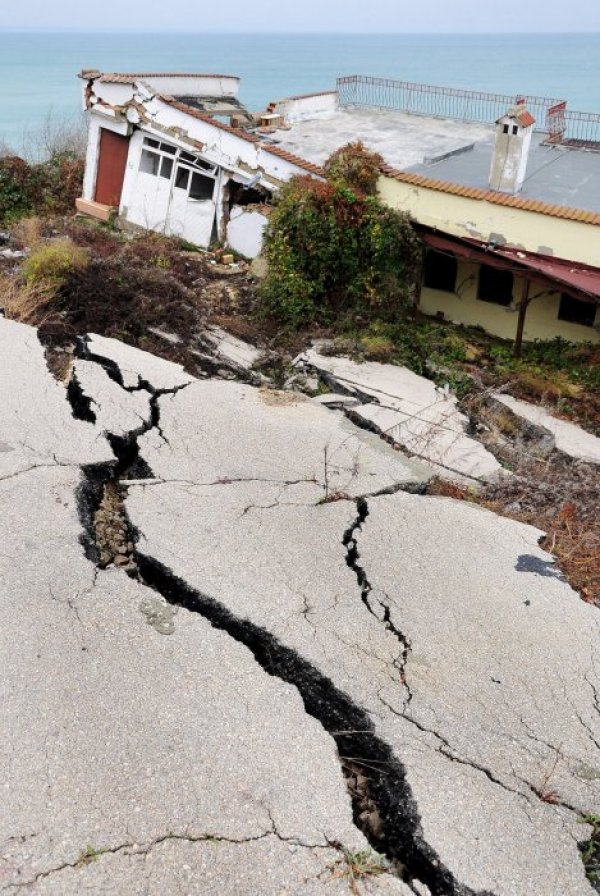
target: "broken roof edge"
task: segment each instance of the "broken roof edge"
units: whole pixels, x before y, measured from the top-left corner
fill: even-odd
[[[558,218],[596,226],[600,226],[600,214],[593,212],[561,205],[550,204],[540,200],[527,199],[517,196],[451,182],[427,177],[423,175],[400,170],[384,163],[380,168],[382,175],[403,183],[461,197],[503,205],[523,210]]]
[[[413,226],[428,247],[443,251],[448,250],[464,257],[473,259],[493,266],[502,267],[520,275],[554,286],[559,285],[565,291],[591,303],[600,304],[600,271],[594,266],[554,256],[533,252],[511,244],[493,245],[486,241],[463,236],[457,236],[438,228],[413,222]]]
[[[239,76],[228,74],[220,74],[208,72],[198,73],[166,72],[126,73],[110,72],[102,72],[96,69],[82,69],[78,77],[85,80],[95,80],[99,79],[105,83],[134,83],[138,80],[155,77],[166,78],[214,78],[234,80],[240,83],[241,80]]]
[[[276,105],[287,102],[292,101],[315,98],[323,96],[338,95],[339,91],[335,88],[330,90],[320,91],[290,96],[282,97],[272,101],[267,105]]]
[[[255,145],[264,151],[280,158],[318,177],[325,177],[325,172],[321,167],[303,158],[290,153],[275,145],[262,141],[254,135],[240,128],[236,128],[218,120],[182,102],[178,99],[169,95],[157,94],[156,98],[164,102],[168,105],[218,129],[228,132],[247,142]]]

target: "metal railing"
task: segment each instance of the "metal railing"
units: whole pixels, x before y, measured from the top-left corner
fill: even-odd
[[[549,141],[558,144],[600,149],[600,114],[566,110],[566,101],[546,97],[498,94],[415,83],[379,77],[352,75],[337,79],[337,88],[340,107],[359,106],[394,110],[422,116],[451,119],[491,125],[518,101],[524,102],[536,121],[535,130],[549,134]]]
[[[600,149],[600,114],[592,113],[573,111],[565,111],[565,130],[559,142],[564,145],[585,148]]]

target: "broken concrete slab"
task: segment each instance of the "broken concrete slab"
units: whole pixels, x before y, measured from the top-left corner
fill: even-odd
[[[220,327],[210,325],[202,332],[202,339],[210,348],[212,354],[217,362],[223,362],[235,369],[248,373],[261,357],[261,351],[250,344],[228,333]]]
[[[295,364],[299,367],[309,367],[317,371],[334,390],[344,391],[360,399],[363,403],[351,409],[352,419],[374,430],[410,454],[436,466],[448,478],[458,477],[481,481],[496,478],[502,471],[500,464],[477,440],[467,435],[469,420],[458,408],[456,397],[447,390],[440,389],[431,381],[403,367],[375,362],[357,363],[347,358],[326,356],[311,348],[297,358]]]
[[[600,464],[600,439],[577,425],[554,416],[541,406],[533,404],[504,393],[494,393],[492,397],[520,417],[548,431],[553,437],[557,449],[575,459]]]
[[[10,320],[0,319],[0,402],[2,409],[0,416],[0,479],[35,467],[57,465],[62,466],[114,462],[114,455],[107,441],[95,427],[86,422],[74,418],[66,387],[55,380],[47,367],[42,347],[33,328]]]
[[[89,402],[89,411],[95,419],[95,425],[101,431],[123,436],[148,424],[151,416],[150,395],[144,390],[128,392],[111,379],[106,370],[97,363],[87,360],[78,360],[74,362],[73,375],[83,395]]]
[[[315,396],[313,400],[317,403],[332,409],[342,409],[345,407],[355,407],[361,404],[360,400],[355,397],[345,394],[341,394],[333,392]]]
[[[94,334],[90,334],[86,340],[88,353],[96,358],[100,358],[113,363],[120,372],[124,386],[129,389],[138,387],[141,379],[152,383],[155,390],[164,389],[168,390],[186,385],[192,378],[185,373],[182,366],[162,359],[114,339],[110,339]]]
[[[422,465],[393,451],[374,435],[362,431],[301,395],[267,389],[261,390],[237,383],[213,381],[196,382],[175,395],[159,398],[161,420],[160,432],[154,429],[142,436],[139,443],[142,454],[157,478],[207,484],[219,480],[242,480],[265,479],[281,483],[302,482],[312,487],[313,501],[343,495],[371,494],[411,483],[417,486],[426,482],[430,475]]]

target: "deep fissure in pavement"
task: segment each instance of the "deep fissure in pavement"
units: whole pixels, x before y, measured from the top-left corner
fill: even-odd
[[[359,563],[360,557],[358,546],[358,534],[362,529],[370,513],[367,498],[361,496],[356,500],[357,510],[357,517],[351,526],[345,533],[342,542],[347,552],[346,560],[347,564],[354,572],[357,578],[362,600],[368,610],[399,642],[401,649],[400,657],[396,664],[403,684],[407,692],[406,707],[411,703],[412,693],[407,683],[405,675],[405,669],[411,649],[411,643],[405,634],[395,626],[391,618],[391,611],[389,605],[377,597],[377,602],[380,612],[378,613],[371,600],[372,585],[363,566]],[[413,494],[422,494],[423,490],[419,486],[417,490],[410,485],[406,490]]]
[[[318,721],[335,742],[342,769],[351,768],[354,776],[358,772],[368,779],[368,803],[375,806],[383,829],[377,836],[360,818],[365,806],[365,797],[349,787],[355,822],[375,850],[384,853],[405,880],[424,882],[434,896],[493,896],[488,893],[476,892],[457,881],[424,838],[417,807],[403,767],[388,745],[375,735],[373,723],[367,713],[295,651],[282,644],[267,630],[233,614],[221,603],[191,586],[156,559],[137,550],[138,536],[123,507],[122,516],[128,527],[129,538],[134,545],[135,569],[130,575],[160,595],[170,604],[197,614],[248,648],[262,669],[268,674],[294,686],[300,694],[307,713]],[[122,478],[142,478],[131,474],[145,463],[139,457],[138,437],[153,428],[160,430],[160,397],[179,390],[156,390],[140,380],[140,387],[150,392],[151,413],[149,421],[126,436],[108,436],[117,459],[114,463],[83,467],[83,481],[77,495],[79,514],[83,530],[81,540],[88,558],[98,566],[100,554],[96,538],[95,519],[107,483],[114,484],[123,496]],[[366,500],[358,499],[358,520],[344,537],[349,565],[356,571],[365,604],[373,612],[368,602],[370,586],[358,562],[355,532],[369,514]],[[122,377],[113,368],[111,378],[122,385]],[[384,619],[389,628],[399,635],[388,620]]]

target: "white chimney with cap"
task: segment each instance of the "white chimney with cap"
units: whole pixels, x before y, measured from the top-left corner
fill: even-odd
[[[495,144],[490,171],[489,183],[492,190],[515,195],[521,190],[525,178],[528,158],[535,119],[527,109],[524,102],[519,102],[509,110],[506,114],[497,120]]]

